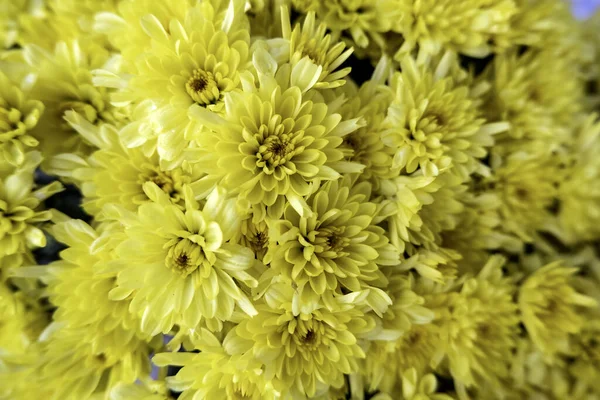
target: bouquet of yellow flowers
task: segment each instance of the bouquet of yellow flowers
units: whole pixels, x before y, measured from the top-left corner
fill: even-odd
[[[0,400],[193,400],[208,399],[297,400],[600,399],[600,15],[578,21],[565,0],[0,0]]]

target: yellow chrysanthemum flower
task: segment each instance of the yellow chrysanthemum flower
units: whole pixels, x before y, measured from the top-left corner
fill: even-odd
[[[148,116],[159,128],[157,150],[166,167],[172,168],[181,164],[182,152],[202,127],[195,119],[188,117],[188,111],[195,105],[217,113],[224,110],[224,95],[238,87],[240,83],[239,73],[245,66],[249,49],[249,33],[244,27],[245,16],[238,7],[230,7],[223,18],[207,0],[187,9],[184,19],[170,21],[169,26],[164,26],[155,15],[147,15],[141,19],[142,28],[150,38],[150,48],[144,56],[136,60],[134,73],[127,75],[121,83],[112,83],[110,78],[99,76],[97,84],[120,85],[125,88],[113,97],[114,101],[122,104],[135,103],[150,99],[157,108]]]
[[[119,133],[112,125],[106,124],[98,128],[76,112],[67,112],[65,118],[69,123],[84,139],[99,149],[86,158],[73,153],[59,154],[50,161],[48,171],[76,183],[81,189],[83,195],[82,206],[86,212],[98,219],[102,219],[102,209],[106,204],[115,203],[131,211],[136,211],[138,206],[150,200],[143,191],[144,182],[153,182],[168,195],[173,203],[184,207],[183,184],[192,184],[203,176],[197,172],[199,165],[191,166],[187,165],[170,170],[163,170],[160,166],[158,155],[154,153],[147,157],[140,147],[130,148],[124,147],[119,139]]]
[[[393,266],[399,263],[399,254],[386,238],[383,229],[376,226],[373,220],[377,212],[377,206],[368,201],[371,196],[371,188],[367,182],[354,185],[349,177],[339,181],[329,182],[323,185],[318,192],[307,200],[311,212],[303,217],[290,205],[286,206],[282,220],[270,222],[271,244],[264,260],[270,267],[268,276],[282,276],[298,287],[299,301],[303,304],[311,304],[327,291],[332,292],[355,292],[366,290],[373,292],[368,301],[370,306],[380,315],[392,302],[382,289],[386,287],[388,281],[380,270],[380,266]]]
[[[293,67],[305,57],[309,57],[312,62],[322,68],[317,83],[313,86],[317,89],[322,89],[333,88],[341,86],[345,83],[344,77],[349,74],[351,67],[346,67],[338,70],[351,54],[353,49],[345,50],[345,44],[342,42],[335,43],[331,34],[326,33],[327,27],[322,23],[317,25],[315,13],[312,11],[308,13],[302,25],[297,24],[292,31],[288,10],[284,8],[282,11],[282,34],[283,38],[289,41],[289,61]]]
[[[33,299],[27,297],[27,293],[21,292],[13,292],[4,282],[0,284],[0,320],[2,323],[0,326],[0,375],[12,372],[19,364],[18,358],[23,356],[27,352],[30,345],[35,342],[46,326],[48,322],[48,317],[43,311],[42,307]],[[0,396],[2,396],[4,388],[0,389]]]
[[[34,183],[34,171],[41,161],[41,154],[37,152],[26,153],[25,159],[22,166],[6,174],[0,175],[0,259],[9,256],[18,256],[12,261],[15,268],[21,261],[19,255],[24,254],[29,249],[45,246],[46,240],[45,235],[39,227],[39,223],[47,221],[52,217],[50,211],[42,210],[41,204],[45,199],[62,190],[62,186],[58,181],[37,189]]]
[[[486,192],[477,194],[470,191],[462,194],[459,199],[465,206],[458,219],[455,229],[442,232],[442,245],[459,253],[462,257],[460,263],[461,273],[470,272],[477,273],[484,264],[489,256],[489,251],[504,249],[512,253],[518,253],[522,248],[523,243],[518,237],[503,229],[504,222],[500,211],[503,206],[502,197],[495,193]]]
[[[564,174],[559,167],[560,157],[542,148],[540,151],[522,151],[514,152],[504,159],[494,163],[491,176],[482,178],[475,185],[477,190],[483,193],[492,193],[499,197],[501,201],[499,211],[502,222],[499,230],[518,237],[522,242],[531,242],[537,230],[542,230],[545,224],[551,217],[551,209],[557,198],[559,184],[564,180]]]
[[[184,21],[187,12],[197,0],[174,0],[167,2],[158,2],[151,0],[119,0],[115,10],[99,12],[94,15],[93,29],[97,32],[105,35],[113,47],[118,49],[124,59],[125,69],[130,72],[135,70],[134,63],[140,52],[148,51],[151,47],[151,38],[145,31],[141,22],[142,18],[147,15],[151,15],[159,21],[163,28],[167,30],[171,20]]]
[[[564,58],[558,57],[549,50],[536,51],[530,50],[521,55],[515,50],[496,56],[487,71],[486,78],[494,88],[487,92],[486,100],[484,108],[485,116],[492,120],[502,120],[510,123],[510,129],[505,133],[499,134],[500,138],[526,139],[531,140],[541,139],[547,142],[551,137],[567,140],[569,134],[566,129],[573,126],[573,122],[578,121],[575,117],[583,111],[583,82],[573,63]],[[521,142],[515,142],[514,147],[518,148]]]
[[[14,399],[26,382],[21,374],[23,369],[31,362],[31,351],[30,346],[35,346],[36,340],[48,323],[48,317],[38,303],[33,299],[27,297],[27,293],[21,292],[14,292],[4,283],[0,283],[0,378],[2,382],[0,389],[0,399]]]
[[[311,397],[324,392],[330,387],[339,388],[344,384],[344,374],[358,372],[358,360],[366,356],[358,341],[371,333],[375,325],[374,319],[354,305],[358,298],[367,294],[356,293],[331,298],[331,309],[319,303],[312,304],[309,310],[300,313],[297,302],[293,301],[295,291],[288,284],[282,283],[272,286],[265,296],[265,303],[257,306],[258,314],[252,318],[243,320],[227,338],[225,348],[236,349],[238,353],[250,352],[258,360],[264,363],[265,379],[274,379],[293,394]]]
[[[368,46],[371,39],[377,45],[383,42],[382,33],[397,30],[397,23],[400,16],[397,2],[393,0],[335,0],[329,1],[307,0],[291,0],[294,7],[303,14],[315,10],[318,18],[326,24],[328,28],[339,34],[343,32],[349,36],[359,47],[364,48]]]
[[[44,105],[39,101],[30,99],[0,70],[0,154],[2,158],[0,161],[0,166],[6,163],[13,165],[18,165],[24,162],[25,154],[28,148],[33,148],[38,145],[38,141],[30,134],[32,129],[36,126],[40,118],[44,111]]]
[[[560,186],[558,190],[558,198],[560,206],[558,213],[558,226],[552,231],[567,243],[575,243],[581,241],[593,241],[600,238],[600,188],[597,183],[599,178],[599,168],[597,153],[600,149],[598,145],[600,141],[600,122],[596,115],[592,115],[583,122],[568,156],[568,161],[564,173],[565,177],[560,182]]]
[[[410,368],[402,373],[401,377],[402,381],[402,398],[405,400],[452,400],[451,396],[437,392],[437,381],[434,374],[419,375],[416,369]]]
[[[212,330],[220,330],[223,321],[230,320],[236,305],[249,315],[257,313],[239,285],[256,285],[256,280],[246,272],[256,260],[251,250],[230,241],[239,230],[241,219],[235,207],[235,199],[227,198],[221,189],[214,190],[201,210],[189,186],[183,186],[184,210],[174,204],[169,196],[153,182],[146,182],[143,190],[152,201],[139,206],[136,214],[121,208],[113,207],[114,217],[124,223],[126,239],[115,249],[120,270],[117,277],[117,286],[110,294],[111,299],[118,300],[132,296],[130,311],[142,317],[142,330],[150,334],[167,333],[177,324],[190,329],[196,329],[201,321],[206,322]],[[156,287],[164,288],[157,292]]]
[[[516,305],[513,300],[515,286],[511,278],[504,277],[501,268],[504,262],[502,257],[495,256],[490,258],[477,276],[464,281],[459,292],[455,292],[434,294],[428,298],[427,306],[441,313],[439,322],[442,342],[447,344],[446,352],[449,363],[449,370],[456,383],[469,387],[476,384],[479,379],[495,384],[498,380],[508,375],[510,358],[516,345],[519,319]]]
[[[392,82],[392,87],[396,93],[396,97],[389,109],[384,125],[383,139],[385,144],[393,149],[395,154],[393,166],[410,173],[420,169],[425,176],[434,176],[451,167],[464,179],[478,168],[479,159],[485,157],[487,153],[486,148],[494,143],[492,135],[509,129],[507,123],[487,123],[477,108],[481,102],[479,98],[485,87],[470,85],[468,76],[454,72],[458,67],[454,53],[447,52],[437,63],[418,65],[414,58],[407,56],[401,62],[401,73],[396,74]]]
[[[419,48],[431,54],[437,53],[444,48],[455,50],[468,55],[478,57],[485,57],[498,46],[502,47],[507,46],[505,35],[509,34],[511,18],[519,11],[514,0],[471,0],[467,1],[441,0],[400,0],[398,6],[402,11],[402,17],[399,22],[400,30],[407,40],[401,49],[403,53],[418,44]]]
[[[376,390],[389,391],[394,387],[399,377],[399,372],[410,366],[422,371],[429,362],[428,356],[432,356],[426,351],[420,353],[425,348],[418,348],[418,342],[422,338],[418,332],[423,332],[416,326],[430,324],[435,316],[434,312],[424,306],[425,300],[413,291],[413,275],[406,276],[400,269],[392,268],[389,286],[387,290],[392,301],[391,305],[383,315],[381,324],[383,330],[378,337],[386,339],[372,341],[367,351],[367,356],[360,373],[366,377],[369,384],[368,390],[372,392]],[[427,353],[423,363],[412,363],[412,355]],[[406,346],[408,340],[411,346]],[[429,328],[423,327],[424,331]]]
[[[75,41],[68,43],[59,41],[53,53],[35,45],[26,46],[24,55],[35,76],[35,81],[31,93],[44,103],[46,110],[33,134],[40,142],[40,147],[47,159],[62,151],[88,151],[91,143],[80,136],[74,130],[64,119],[66,112],[73,110],[90,123],[98,126],[108,123],[120,126],[128,119],[128,114],[125,110],[114,107],[109,100],[110,91],[105,88],[97,87],[92,83],[92,70],[99,68],[109,68],[118,69],[107,50],[90,41]]]
[[[24,16],[28,15],[43,15],[44,11],[43,2],[32,0],[5,0],[0,3],[0,50],[11,48],[20,41],[22,33],[22,28],[19,20]]]
[[[582,56],[582,50],[580,32],[581,24],[572,13],[571,1],[557,0],[515,0],[518,10],[511,20],[511,29],[507,32],[508,40],[513,44],[523,45],[537,49],[544,49],[550,51],[559,57],[571,61],[579,61]]]
[[[261,363],[249,354],[243,355],[234,355],[228,354],[219,341],[213,334],[203,329],[196,341],[196,346],[200,353],[160,353],[153,357],[153,361],[156,365],[163,366],[173,365],[182,367],[175,376],[167,378],[167,384],[172,390],[183,393],[178,397],[182,400],[189,400],[201,398],[208,399],[222,399],[274,400],[280,398],[280,393],[275,390],[272,383],[266,379]]]
[[[253,207],[253,212],[256,220],[263,220],[266,210],[271,218],[278,218],[282,214],[287,201],[302,216],[310,213],[305,197],[315,192],[321,182],[338,179],[341,173],[359,172],[363,169],[360,165],[343,161],[344,154],[339,148],[345,136],[359,127],[360,123],[355,119],[342,121],[340,115],[330,111],[325,103],[312,100],[314,93],[307,93],[318,80],[320,69],[306,58],[292,68],[288,63],[278,68],[276,61],[264,50],[258,48],[254,55],[254,64],[259,76],[260,87],[256,88],[254,82],[247,82],[244,92],[231,92],[225,98],[226,114],[221,118],[199,106],[191,108],[191,115],[212,130],[198,137],[199,148],[188,156],[200,163],[210,185],[218,178],[224,187],[236,192]]]
[[[383,124],[388,109],[394,98],[394,93],[384,85],[389,66],[389,60],[379,62],[371,80],[366,82],[358,88],[353,82],[349,81],[341,89],[340,96],[347,98],[347,102],[340,109],[340,113],[344,119],[361,118],[365,120],[365,125],[345,136],[341,146],[342,150],[347,150],[346,160],[364,165],[365,169],[358,175],[358,181],[368,181],[373,185],[375,190],[379,189],[381,179],[388,179],[394,177],[398,172],[392,168],[393,160],[393,149],[384,145],[382,138]]]
[[[579,312],[577,307],[594,307],[598,305],[595,300],[576,291],[571,284],[571,278],[578,271],[574,268],[565,267],[559,260],[545,266],[534,272],[522,285],[519,291],[519,308],[521,312],[523,323],[536,347],[540,349],[550,361],[558,354],[569,354],[571,350],[569,344],[570,335],[579,333],[584,325],[585,320]]]
[[[122,239],[123,234],[108,225],[104,225],[104,229],[98,232],[80,220],[68,220],[51,227],[54,238],[70,247],[60,253],[62,260],[53,263],[47,267],[28,267],[23,269],[25,276],[39,276],[46,284],[50,302],[56,307],[52,323],[43,335],[40,345],[38,359],[28,372],[36,377],[36,384],[31,387],[32,393],[51,393],[46,399],[87,399],[93,392],[107,390],[120,382],[132,383],[135,379],[149,374],[149,337],[139,331],[140,318],[129,313],[129,299],[111,300],[108,295],[115,289],[115,272],[110,272],[115,247]]]
[[[126,349],[117,343],[110,343],[103,347],[100,352],[93,348],[93,344],[81,340],[79,329],[72,329],[56,324],[52,324],[43,335],[41,343],[35,348],[37,360],[21,379],[31,382],[36,382],[24,385],[14,398],[20,399],[41,398],[52,400],[73,400],[86,399],[104,395],[104,391],[110,389],[120,383],[133,383],[136,379],[149,375],[150,371],[150,365],[148,357],[149,352],[147,344],[141,341],[132,342]]]
[[[140,340],[150,340],[148,336],[141,333],[139,328],[140,322],[138,317],[129,313],[129,299],[125,298],[115,301],[109,298],[109,293],[116,288],[116,272],[104,272],[111,269],[110,265],[115,256],[115,246],[125,238],[120,228],[113,225],[102,225],[96,230],[80,220],[69,220],[53,226],[50,233],[59,241],[69,247],[61,252],[61,260],[54,262],[44,269],[42,280],[48,285],[47,290],[51,303],[58,308],[53,315],[53,322],[66,324],[71,329],[76,329],[82,341],[88,343],[95,353],[101,353],[104,348],[115,348],[115,354],[119,353],[119,346],[123,346],[124,350],[130,347],[135,347]]]
[[[385,197],[382,215],[387,216],[387,232],[391,242],[403,253],[406,249],[412,256],[416,251],[416,246],[428,246],[432,248],[441,243],[441,231],[455,229],[458,217],[464,206],[459,200],[459,195],[467,189],[456,175],[446,172],[436,177],[423,175],[421,170],[408,176],[403,175],[382,182],[380,193]]]

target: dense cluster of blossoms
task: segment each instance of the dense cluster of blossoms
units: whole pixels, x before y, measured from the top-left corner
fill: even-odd
[[[600,399],[600,15],[578,22],[564,0],[0,0],[0,399],[100,400],[241,399],[299,400]],[[79,218],[71,209],[57,206],[64,190],[81,192]],[[61,251],[51,262],[43,261],[44,250],[59,243]]]

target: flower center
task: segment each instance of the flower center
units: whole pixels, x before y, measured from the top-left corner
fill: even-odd
[[[304,344],[313,345],[316,340],[316,336],[314,332],[310,329],[309,329],[306,334],[302,339]]]
[[[182,239],[174,246],[169,249],[166,259],[166,266],[179,273],[185,277],[193,272],[201,265],[204,260],[204,254],[201,248],[198,244],[194,243],[187,239]]]
[[[315,240],[315,247],[317,247],[316,251],[319,253],[326,252],[332,252],[336,253],[336,256],[340,256],[343,254],[340,254],[350,242],[349,238],[344,237],[343,234],[345,230],[344,227],[327,227],[329,228],[324,228],[319,231]]]
[[[261,161],[269,167],[273,168],[286,163],[296,152],[295,146],[292,142],[288,140],[288,135],[272,135],[267,137],[259,148],[257,156],[259,159],[259,164]]]
[[[142,166],[143,173],[139,175],[138,183],[140,187],[147,182],[153,182],[164,192],[170,197],[172,202],[175,204],[179,203],[182,198],[182,191],[181,191],[183,184],[188,183],[187,176],[183,175],[181,169],[176,169],[169,171],[162,171],[156,165],[146,165]]]
[[[188,80],[185,86],[186,91],[193,101],[200,105],[205,106],[216,103],[220,97],[220,92],[216,81],[214,75],[210,72],[205,71],[201,69],[197,69],[193,71],[192,75]]]

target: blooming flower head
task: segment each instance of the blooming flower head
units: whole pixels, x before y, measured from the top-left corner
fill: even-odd
[[[151,15],[167,30],[171,20],[175,19],[181,21],[185,18],[186,13],[196,1],[188,0],[175,0],[167,2],[157,2],[150,0],[127,0],[116,3],[116,10],[107,9],[94,15],[94,30],[106,36],[112,46],[119,50],[124,58],[126,69],[132,68],[139,51],[148,51],[151,47],[151,36],[146,33],[141,21],[144,16]]]
[[[2,155],[2,160],[0,164],[9,163],[13,165],[18,165],[24,162],[26,149],[33,147],[38,146],[38,141],[30,135],[31,130],[36,126],[44,110],[44,105],[40,101],[28,99],[18,86],[12,83],[4,73],[0,70],[0,155]]]
[[[6,174],[0,175],[0,259],[8,256],[24,254],[28,249],[45,246],[46,239],[38,224],[51,218],[50,211],[42,210],[41,204],[45,199],[62,190],[62,186],[58,181],[40,188],[35,188],[33,173],[41,161],[41,156],[39,152],[29,152],[26,156],[22,166]],[[17,260],[16,264],[21,264]]]
[[[131,211],[136,211],[139,205],[150,200],[143,191],[144,182],[153,182],[168,195],[172,202],[183,207],[184,203],[183,185],[192,184],[201,177],[197,167],[185,166],[164,171],[160,166],[159,158],[156,152],[147,157],[141,147],[129,148],[122,145],[119,139],[119,133],[112,125],[94,126],[79,114],[72,112],[66,112],[66,119],[79,134],[99,149],[86,157],[71,153],[58,154],[49,164],[49,172],[76,182],[81,188],[83,196],[82,206],[84,210],[98,219],[102,219],[102,208],[107,204],[117,204]]]
[[[167,333],[176,325],[191,329],[196,329],[203,320],[214,330],[221,329],[222,322],[231,318],[236,304],[245,312],[253,316],[256,312],[239,285],[256,285],[256,280],[246,272],[255,263],[254,255],[250,249],[230,242],[239,228],[241,218],[236,211],[235,199],[227,198],[221,189],[214,190],[201,210],[189,186],[183,186],[185,209],[173,204],[169,196],[154,183],[148,181],[144,186],[144,193],[153,201],[139,206],[136,214],[122,208],[114,210],[116,219],[121,219],[125,227],[126,239],[115,249],[121,269],[117,277],[117,288],[110,293],[112,299],[132,298],[130,310],[142,317],[142,330],[150,334]],[[158,286],[163,287],[160,292],[155,291]]]
[[[0,328],[0,374],[10,371],[15,358],[22,356],[43,330],[48,322],[47,317],[44,313],[42,307],[36,302],[24,296],[23,293],[15,293],[3,282],[0,286],[0,318],[3,322]]]
[[[345,178],[340,181],[328,182],[315,194],[308,199],[310,214],[302,216],[291,206],[286,207],[282,220],[272,222],[271,236],[272,240],[265,261],[270,264],[270,270],[276,274],[280,274],[298,287],[301,303],[310,304],[326,292],[373,290],[373,306],[377,313],[382,313],[391,302],[381,288],[385,288],[387,281],[379,266],[396,265],[399,260],[399,255],[383,235],[383,230],[372,223],[377,209],[375,204],[368,202],[370,195],[370,186],[367,182],[352,186],[351,178]]]
[[[423,175],[422,170],[410,175],[402,175],[382,182],[380,193],[385,197],[382,214],[387,216],[388,228],[387,232],[391,242],[403,253],[406,249],[412,256],[417,250],[417,246],[428,246],[432,248],[441,243],[441,233],[446,230],[451,230],[456,227],[457,217],[462,210],[464,206],[459,200],[459,195],[467,189],[456,175],[446,172],[436,177]]]
[[[552,136],[562,139],[568,134],[564,127],[572,127],[577,118],[572,118],[582,112],[583,85],[575,66],[566,59],[558,57],[549,50],[538,51],[530,50],[521,55],[515,51],[509,51],[495,57],[487,72],[487,78],[493,85],[493,89],[488,91],[484,107],[485,116],[492,120],[503,120],[510,123],[510,128],[498,138],[531,139],[541,139],[547,142]]]
[[[43,7],[41,3],[29,0],[17,0],[13,1],[5,1],[0,6],[0,50],[9,49],[21,41],[22,31],[21,18],[29,14],[33,15],[43,13]]]
[[[182,19],[173,19],[166,27],[155,15],[148,15],[142,18],[140,23],[150,38],[150,47],[144,56],[135,61],[135,73],[128,75],[121,84],[126,88],[113,98],[120,103],[139,102],[148,99],[155,103],[156,109],[150,116],[160,128],[157,150],[163,162],[171,168],[181,164],[182,151],[201,127],[195,120],[188,117],[188,109],[195,105],[217,113],[222,111],[224,95],[238,87],[240,83],[239,73],[248,58],[249,34],[240,18],[245,18],[238,6],[228,9],[226,16],[221,16],[209,1],[203,1],[187,9]]]
[[[579,293],[574,289],[571,283],[572,276],[576,273],[576,269],[564,266],[559,260],[537,270],[524,282],[519,291],[519,307],[525,327],[534,344],[551,360],[558,353],[569,354],[569,335],[580,333],[585,321],[578,311],[578,307],[593,307],[597,305],[596,301],[589,297]]]
[[[600,137],[600,123],[594,114],[583,120],[572,148],[569,152],[566,164],[565,178],[561,181],[558,190],[558,198],[560,206],[557,217],[559,228],[552,231],[559,233],[561,239],[569,243],[573,243],[585,240],[593,241],[600,237],[600,211],[597,205],[597,200],[600,195],[600,188],[597,184],[598,180],[598,157],[596,157],[598,146],[594,144]]]
[[[458,217],[458,222],[455,229],[442,232],[442,245],[459,253],[462,257],[460,264],[461,272],[478,272],[489,256],[489,250],[504,249],[512,253],[517,253],[522,249],[523,243],[517,236],[503,229],[504,220],[501,215],[501,210],[503,206],[502,198],[498,193],[490,192],[485,192],[478,194],[469,191],[462,194],[459,200],[466,205]]]
[[[388,290],[392,303],[382,317],[381,325],[383,329],[379,336],[378,340],[371,342],[361,373],[366,377],[369,383],[369,391],[381,390],[386,391],[394,387],[398,379],[398,373],[410,365],[421,371],[428,365],[432,356],[428,351],[427,346],[422,346],[425,341],[419,341],[427,334],[423,333],[429,328],[424,326],[422,331],[417,325],[429,325],[435,317],[435,313],[424,306],[425,299],[414,292],[412,287],[414,279],[412,275],[406,277],[405,272],[397,268],[391,268],[387,270],[390,274]],[[424,354],[423,363],[413,361],[412,357]]]
[[[85,398],[94,392],[110,388],[120,382],[130,382],[149,373],[149,363],[146,355],[149,351],[148,342],[150,338],[139,331],[139,318],[129,313],[129,299],[112,300],[108,296],[115,287],[115,274],[106,272],[116,244],[123,239],[121,234],[108,224],[96,230],[79,220],[69,220],[52,226],[52,233],[55,238],[69,247],[61,253],[61,259],[44,268],[34,267],[23,267],[24,276],[37,276],[46,283],[50,302],[56,309],[53,314],[53,321],[41,337],[39,347],[33,350],[39,353],[29,372],[38,378],[31,390],[50,393],[45,397],[51,399],[70,398]]]
[[[563,178],[563,174],[559,167],[560,156],[547,151],[542,148],[540,151],[521,151],[513,153],[493,166],[493,172],[491,176],[481,179],[476,185],[485,193],[494,193],[501,198],[501,206],[499,210],[502,221],[502,230],[517,237],[524,242],[530,242],[536,230],[542,229],[544,223],[550,216],[550,210],[558,194],[557,189]]]
[[[392,168],[394,151],[391,147],[385,146],[382,137],[385,118],[388,110],[394,98],[394,92],[384,85],[389,67],[389,61],[385,58],[377,66],[372,78],[358,88],[352,81],[347,82],[340,90],[340,95],[345,96],[348,100],[339,110],[344,119],[356,118],[360,117],[366,121],[365,125],[345,136],[341,148],[347,151],[346,160],[364,165],[365,169],[358,176],[359,181],[368,181],[374,186],[375,190],[379,189],[381,179],[389,179],[397,174],[397,170]]]
[[[197,140],[199,147],[189,157],[201,164],[209,183],[217,177],[223,186],[239,193],[252,207],[256,220],[262,220],[267,210],[270,217],[277,218],[282,214],[287,200],[301,216],[310,211],[304,198],[315,192],[321,182],[338,179],[343,172],[358,172],[363,169],[360,165],[343,161],[344,154],[339,148],[344,136],[361,126],[356,119],[342,121],[340,115],[329,111],[326,104],[312,99],[308,91],[318,79],[320,69],[307,58],[293,67],[286,63],[278,69],[276,61],[265,51],[259,48],[254,55],[254,64],[259,76],[260,87],[256,87],[254,82],[248,82],[244,92],[230,92],[225,99],[225,116],[218,117],[199,106],[194,106],[190,114],[210,128],[212,132],[203,133]]]
[[[398,5],[395,1],[387,0],[336,0],[323,2],[315,0],[292,0],[292,4],[301,12],[316,11],[317,17],[325,22],[328,27],[338,32],[343,31],[361,48],[367,47],[371,39],[377,44],[382,43],[381,33],[395,30],[399,13]]]
[[[442,338],[448,345],[446,350],[451,374],[456,381],[466,386],[473,386],[476,382],[476,378],[494,383],[500,378],[508,376],[508,361],[516,344],[519,320],[517,312],[517,305],[512,301],[515,287],[510,278],[504,277],[501,268],[504,261],[501,257],[493,256],[475,278],[467,279],[462,285],[459,292],[451,292],[447,294],[434,294],[427,304],[431,308],[440,310],[441,314],[440,322]]]
[[[35,137],[40,140],[40,146],[47,157],[62,151],[88,150],[91,143],[76,134],[75,130],[64,120],[66,113],[73,110],[90,123],[98,126],[108,122],[120,126],[128,119],[127,112],[113,106],[109,100],[109,89],[97,87],[92,83],[92,70],[104,67],[109,68],[111,61],[109,52],[94,42],[77,40],[69,42],[59,42],[53,51],[48,51],[36,45],[27,45],[24,51],[25,58],[35,74],[35,82],[31,93],[44,102],[46,109],[41,120],[41,124],[34,132]]]
[[[125,351],[128,347],[136,347],[137,343],[150,338],[140,332],[138,316],[129,313],[129,299],[125,298],[115,301],[109,299],[109,293],[116,288],[115,272],[105,273],[114,257],[114,250],[117,244],[123,240],[123,234],[117,226],[109,224],[103,225],[96,230],[80,220],[69,220],[52,226],[51,231],[55,239],[68,246],[61,254],[61,260],[51,263],[42,273],[41,279],[48,285],[47,290],[51,302],[57,309],[53,316],[53,322],[68,324],[70,329],[76,329],[82,341],[88,343],[96,353],[100,353],[106,348],[113,348],[117,355],[121,345]]]
[[[118,344],[114,347],[109,345],[103,347],[100,352],[93,348],[93,344],[81,340],[80,331],[55,324],[49,326],[42,336],[40,344],[31,350],[37,352],[36,360],[26,372],[25,379],[30,381],[35,380],[35,384],[25,385],[17,394],[16,398],[34,398],[38,397],[52,400],[67,399],[82,399],[103,394],[105,389],[109,391],[119,383],[132,383],[137,379],[150,374],[150,365],[147,355],[149,350],[147,344],[142,341],[133,341],[126,347]]]
[[[183,392],[179,398],[183,400],[190,400],[194,398],[216,398],[260,400],[274,400],[280,398],[279,394],[265,377],[261,363],[249,354],[243,355],[229,355],[214,335],[204,329],[195,341],[200,353],[160,353],[153,358],[153,362],[160,366],[174,365],[182,367],[175,376],[166,378],[168,386],[174,390]]]
[[[310,11],[307,15],[302,25],[297,24],[292,31],[287,9],[282,10],[282,25],[283,37],[289,41],[289,60],[293,66],[306,56],[315,64],[322,67],[318,80],[314,87],[318,89],[335,88],[344,84],[344,78],[352,69],[348,67],[337,70],[346,60],[352,54],[352,49],[345,50],[345,45],[341,41],[334,44],[334,40],[331,34],[326,33],[327,26],[322,23],[317,25],[316,18],[314,11]]]
[[[358,372],[358,360],[366,356],[357,341],[375,328],[375,320],[353,305],[357,298],[365,295],[357,293],[336,297],[332,301],[333,308],[328,308],[319,303],[313,304],[309,312],[300,312],[293,303],[293,290],[288,284],[279,284],[272,287],[265,297],[265,303],[257,306],[258,315],[244,320],[230,334],[225,341],[225,348],[238,349],[240,353],[251,352],[256,359],[264,363],[265,378],[280,381],[283,388],[289,389],[291,393],[305,394],[310,397],[328,390],[329,386],[340,388],[344,383],[344,374]]]
[[[495,46],[507,46],[505,35],[509,32],[511,18],[519,11],[514,0],[471,0],[458,2],[451,0],[426,0],[422,1],[414,0],[401,0],[398,7],[402,10],[402,19],[400,20],[401,32],[407,39],[405,47],[409,48],[418,44],[420,48],[429,53],[436,53],[444,48],[456,50],[462,53],[478,57],[484,57],[494,50]]]
[[[479,99],[474,95],[475,89],[469,86],[468,77],[451,72],[457,68],[455,56],[448,51],[435,66],[418,65],[415,59],[409,56],[405,57],[401,64],[402,72],[395,76],[393,86],[396,91],[396,97],[389,110],[385,123],[386,128],[383,134],[384,143],[395,150],[394,166],[411,173],[418,169],[422,170],[425,176],[437,176],[439,172],[452,167],[463,179],[477,169],[477,159],[486,156],[486,148],[493,144],[492,135],[507,129],[507,125],[503,123],[487,124],[478,110]]]

